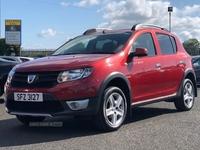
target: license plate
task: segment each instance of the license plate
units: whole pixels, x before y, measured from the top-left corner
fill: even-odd
[[[19,101],[34,102],[43,102],[43,94],[41,93],[27,93],[15,92],[14,95],[14,99],[15,101]]]

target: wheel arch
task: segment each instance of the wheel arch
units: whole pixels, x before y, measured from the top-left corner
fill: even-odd
[[[110,74],[103,80],[103,81],[100,86],[98,93],[99,97],[100,100],[99,99],[98,109],[99,111],[99,108],[100,102],[102,98],[103,93],[106,88],[111,86],[115,86],[121,89],[122,90],[126,97],[127,103],[127,115],[131,115],[131,106],[132,96],[131,87],[129,81],[124,74],[123,74],[119,72],[114,72]]]
[[[181,89],[183,85],[184,79],[186,79],[186,78],[191,80],[194,86],[195,92],[195,97],[197,97],[197,90],[196,77],[195,73],[193,69],[187,69],[185,72],[183,77],[182,80],[181,84],[178,91],[178,96],[182,95],[181,94]]]
[[[185,74],[185,78],[186,78],[190,79],[193,83],[195,90],[195,97],[197,97],[197,90],[196,77],[195,72],[191,69],[187,69],[189,70],[186,70]]]

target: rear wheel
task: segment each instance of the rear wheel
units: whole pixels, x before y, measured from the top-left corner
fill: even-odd
[[[175,107],[178,109],[176,110],[183,111],[187,111],[191,109],[193,107],[195,98],[195,93],[194,86],[191,80],[189,79],[185,79],[183,85],[181,93],[181,97],[180,97],[174,101]]]
[[[117,87],[108,87],[104,92],[104,94],[101,101],[99,110],[98,114],[94,117],[94,121],[97,127],[102,130],[107,131],[114,131],[119,129],[123,123],[126,117],[127,111],[127,101],[125,96],[122,90]]]
[[[46,117],[38,116],[40,117],[30,116],[26,116],[16,115],[17,119],[21,122],[27,125],[29,125],[30,122],[42,122],[45,118]]]

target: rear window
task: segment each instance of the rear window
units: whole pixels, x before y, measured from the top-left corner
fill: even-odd
[[[25,58],[21,58],[19,59],[23,62],[29,61],[30,60]]]
[[[164,55],[169,54],[173,54],[177,52],[176,44],[175,39],[171,36],[164,34],[158,33],[156,34],[161,50],[162,54]]]
[[[3,57],[3,59],[5,59],[11,61],[16,61],[14,59],[10,58]]]

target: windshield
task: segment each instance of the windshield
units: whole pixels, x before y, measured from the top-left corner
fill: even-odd
[[[52,55],[61,55],[80,54],[95,54],[99,53],[106,54],[114,54],[118,52],[123,48],[130,36],[131,36],[132,32],[126,32],[124,33],[110,34],[94,35],[88,35],[77,37],[67,42],[56,50]]]

